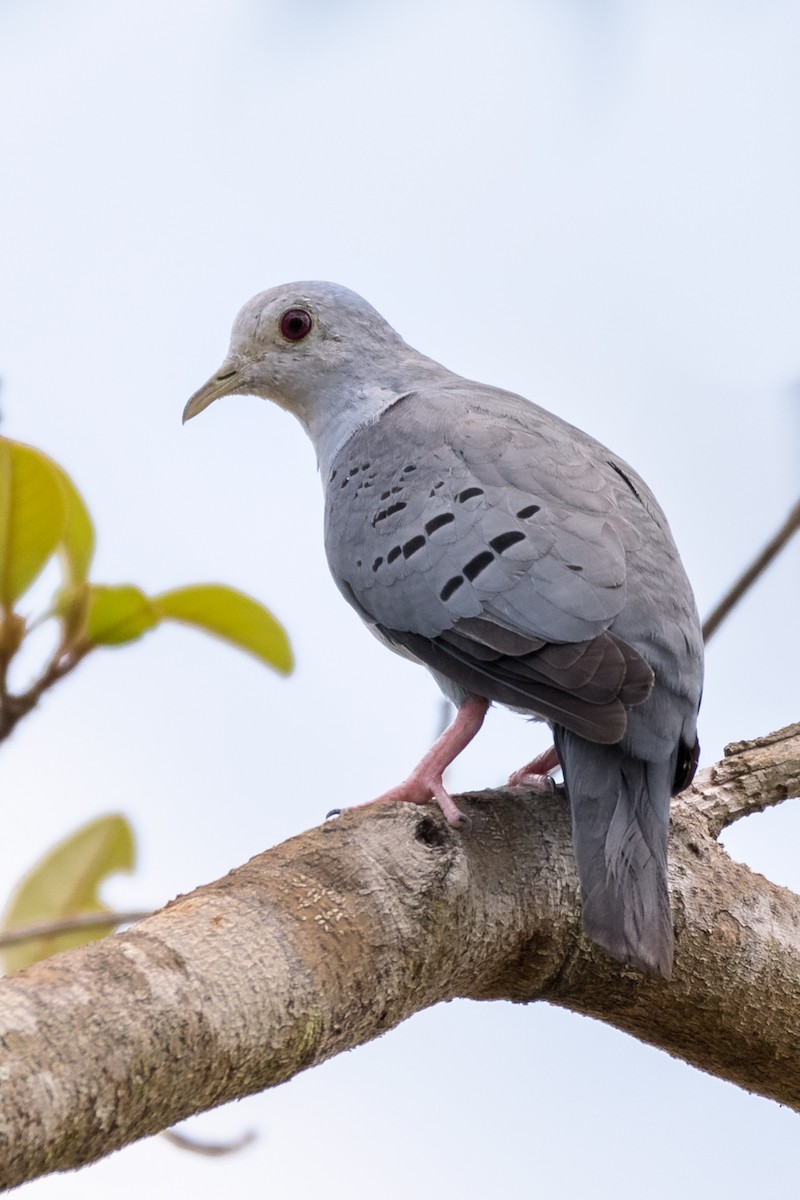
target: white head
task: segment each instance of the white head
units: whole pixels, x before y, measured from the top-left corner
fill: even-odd
[[[283,285],[256,295],[241,309],[234,322],[228,355],[215,375],[189,399],[182,417],[186,422],[223,394],[253,394],[270,399],[294,414],[303,424],[316,446],[321,466],[355,430],[372,419],[410,389],[410,376],[426,375],[435,364],[409,347],[375,309],[352,290],[327,282],[302,282]]]

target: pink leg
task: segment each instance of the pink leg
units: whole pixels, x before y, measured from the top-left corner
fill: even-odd
[[[508,786],[524,786],[533,790],[538,794],[550,794],[556,787],[550,775],[560,764],[555,747],[552,746],[523,767],[512,774],[508,780]]]
[[[447,768],[475,736],[481,727],[489,705],[487,700],[477,697],[471,697],[460,706],[452,723],[438,739],[406,780],[378,797],[370,803],[389,803],[402,802],[418,804],[427,804],[434,801],[438,804],[448,823],[455,828],[467,823],[467,819],[457,807],[443,784],[442,777]]]

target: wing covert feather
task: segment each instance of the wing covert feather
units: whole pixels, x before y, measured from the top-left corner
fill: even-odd
[[[694,603],[664,516],[644,482],[628,467],[593,439],[517,396],[467,382],[407,396],[351,437],[337,456],[326,480],[326,551],[339,588],[384,641],[454,683],[454,695],[472,692],[560,723],[593,741],[612,743],[625,735],[630,708],[635,705],[637,736],[658,751],[674,743],[686,709],[695,708],[699,681],[676,665],[701,659],[697,646],[685,644],[697,624]],[[653,669],[678,706],[652,695]],[[667,727],[658,728],[657,715],[671,712]]]

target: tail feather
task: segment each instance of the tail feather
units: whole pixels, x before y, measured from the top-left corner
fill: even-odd
[[[669,978],[672,970],[673,936],[667,877],[667,851],[670,797],[675,767],[674,762],[650,762],[634,758],[618,746],[596,745],[559,726],[553,731],[572,810],[573,840],[581,887],[583,927],[588,937],[615,957],[640,969]]]

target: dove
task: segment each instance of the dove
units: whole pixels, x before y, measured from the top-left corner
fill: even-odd
[[[325,496],[325,548],[332,576],[344,597],[386,647],[425,666],[457,710],[454,721],[406,780],[377,799],[383,802],[438,803],[448,822],[457,827],[466,822],[443,783],[444,770],[479,731],[489,705],[497,703],[550,725],[555,747],[512,775],[509,783],[542,792],[553,787],[552,772],[560,764],[570,808],[584,932],[596,945],[638,970],[670,978],[674,951],[667,868],[670,799],[692,779],[699,751],[696,728],[703,673],[702,637],[695,601],[665,516],[647,485],[629,465],[589,435],[519,395],[463,378],[408,345],[368,302],[340,284],[301,281],[263,291],[244,305],[235,320],[228,354],[218,371],[185,405],[184,422],[226,394],[253,394],[274,402],[297,417],[314,445]]]

